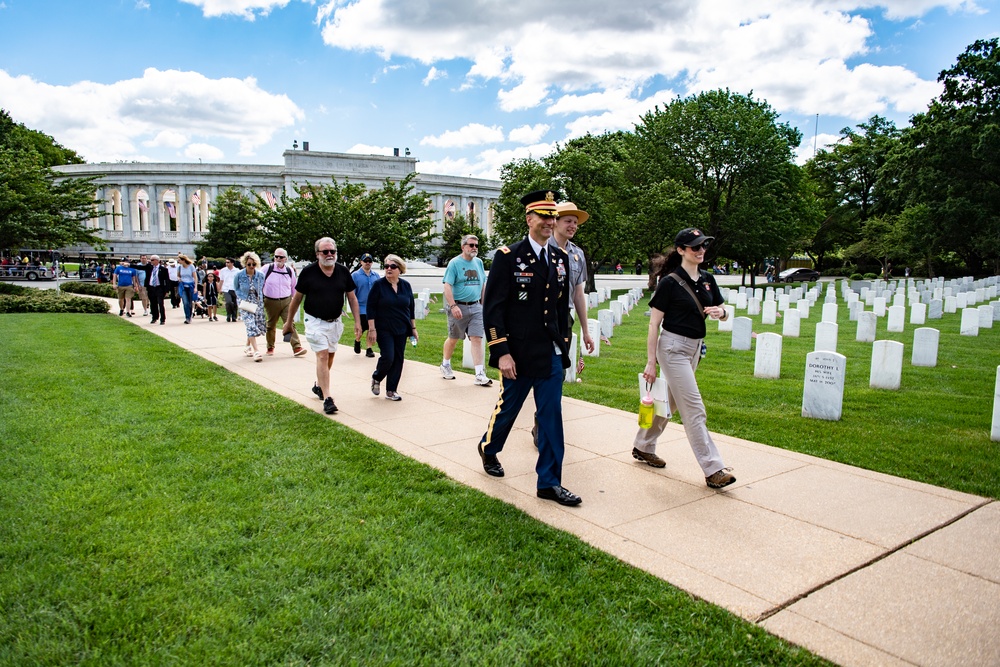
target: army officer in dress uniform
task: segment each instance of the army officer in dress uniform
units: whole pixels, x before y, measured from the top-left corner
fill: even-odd
[[[497,457],[529,392],[533,389],[538,422],[537,496],[569,506],[581,504],[581,498],[563,488],[561,478],[564,449],[561,403],[564,372],[569,364],[569,342],[568,313],[570,292],[568,255],[560,247],[548,245],[557,217],[554,191],[531,192],[520,199],[526,210],[527,238],[497,250],[483,294],[483,314],[489,352],[489,364],[501,372],[500,396],[478,448],[486,473],[501,478],[504,471]]]

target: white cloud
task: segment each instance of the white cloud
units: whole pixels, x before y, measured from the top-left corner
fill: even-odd
[[[363,144],[359,143],[352,146],[345,151],[346,153],[364,155],[393,156],[393,147],[385,147]]]
[[[502,166],[513,160],[527,158],[539,159],[552,153],[556,144],[540,143],[507,150],[489,149],[478,154],[474,160],[447,158],[435,161],[420,161],[417,166],[417,170],[422,173],[435,174],[446,174],[488,179],[499,179]]]
[[[290,0],[180,0],[186,3],[201,8],[203,15],[208,18],[230,15],[235,15],[252,22],[258,16],[266,16],[275,8],[284,8]]]
[[[802,165],[814,156],[814,146],[817,151],[833,146],[841,139],[840,135],[821,133],[820,134],[805,138],[800,145],[794,150],[795,157],[794,159],[797,164]]]
[[[261,89],[254,78],[239,79],[231,78],[211,79],[197,72],[161,71],[150,68],[139,78],[107,84],[84,81],[65,86],[55,86],[36,81],[28,76],[12,76],[0,69],[0,104],[17,120],[52,135],[62,144],[72,148],[91,161],[135,160],[142,158],[135,145],[171,145],[164,142],[196,137],[217,142],[223,141],[235,143],[241,156],[253,155],[256,148],[269,142],[276,132],[303,119],[305,114],[286,95],[276,95]]]
[[[224,152],[220,149],[212,145],[201,143],[193,143],[186,148],[183,155],[188,158],[195,159],[213,160],[218,161],[224,157]]]
[[[165,130],[160,132],[152,139],[142,142],[142,146],[154,147],[182,148],[188,141],[187,135],[181,132],[170,130]]]
[[[139,10],[150,10],[150,3],[146,0],[136,0],[135,4],[135,8]]]
[[[532,126],[526,125],[512,129],[508,135],[508,140],[512,142],[524,144],[534,144],[540,141],[540,139],[548,133],[551,128],[548,124],[537,124]]]
[[[422,83],[424,86],[428,86],[432,82],[438,79],[447,78],[448,75],[446,71],[440,70],[432,66],[423,80]]]
[[[551,32],[551,25],[531,0],[437,0],[432,11],[410,0],[329,0],[316,13],[326,43],[341,49],[376,52],[388,59],[401,56],[429,65],[463,60],[470,63],[460,90],[472,88],[474,80],[498,82],[497,105],[507,112],[549,107],[559,113],[588,113],[578,124],[598,128],[602,118],[621,128],[624,116],[643,106],[641,89],[652,84],[676,87],[682,96],[722,86],[768,100],[777,111],[825,111],[860,119],[875,113],[909,114],[926,106],[938,87],[904,67],[853,63],[867,56],[873,35],[872,25],[860,12],[880,9],[889,20],[915,19],[934,9],[975,13],[983,11],[974,0],[635,0],[625,5],[596,0],[549,0],[544,16],[560,16],[559,31],[547,48],[539,47],[539,35]],[[632,104],[611,105],[600,96],[627,90]]]
[[[502,128],[498,126],[487,126],[476,123],[471,123],[458,130],[445,132],[437,136],[427,136],[420,140],[420,144],[443,148],[456,148],[504,141],[504,134]]]

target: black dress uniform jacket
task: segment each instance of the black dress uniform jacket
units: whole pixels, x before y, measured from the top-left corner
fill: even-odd
[[[510,353],[515,362],[517,375],[529,377],[548,377],[552,371],[553,342],[561,352],[563,368],[569,367],[569,266],[566,252],[557,247],[543,245],[550,256],[546,267],[538,259],[526,238],[507,247],[500,248],[495,255],[485,287],[483,301],[484,307],[483,314],[489,350],[489,365],[498,369],[500,357]]]

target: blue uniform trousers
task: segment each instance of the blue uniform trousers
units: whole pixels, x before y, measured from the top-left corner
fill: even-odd
[[[502,449],[529,391],[533,390],[538,422],[538,459],[536,465],[537,489],[561,486],[561,474],[564,451],[564,436],[561,409],[562,385],[565,373],[560,356],[553,353],[550,376],[542,378],[519,375],[514,381],[501,377],[500,395],[481,443],[486,454],[497,455]]]

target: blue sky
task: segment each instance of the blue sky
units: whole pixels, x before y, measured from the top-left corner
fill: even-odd
[[[642,113],[677,97],[721,87],[763,98],[804,135],[800,155],[811,155],[818,112],[818,145],[835,140],[839,130],[879,113],[903,126],[940,91],[936,78],[973,40],[1000,36],[999,0],[634,0],[629,5],[587,0],[0,0],[0,104],[18,121],[48,133],[90,161],[143,161],[277,164],[294,140],[310,142],[311,150],[384,154],[409,147],[423,172],[496,178],[502,165],[515,157],[541,157],[574,135],[632,128]]]

